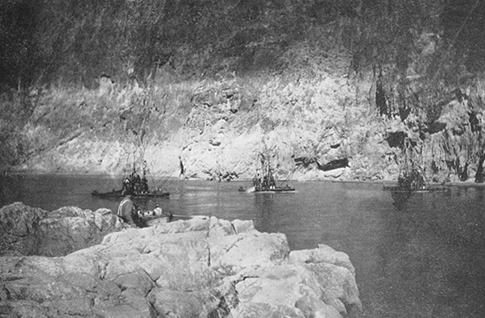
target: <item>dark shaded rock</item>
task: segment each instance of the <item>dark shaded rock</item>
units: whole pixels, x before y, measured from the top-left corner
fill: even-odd
[[[401,121],[403,121],[408,118],[409,115],[411,111],[411,108],[405,107],[400,107],[399,110],[399,115],[401,119]]]
[[[471,128],[471,130],[473,133],[481,131],[480,121],[478,118],[478,113],[473,111],[471,111],[467,114],[469,114],[469,121]]]
[[[325,171],[333,170],[335,169],[348,167],[349,165],[348,157],[343,159],[339,159],[331,161],[323,165],[320,165],[317,160],[316,162],[318,167],[318,169]]]
[[[458,171],[457,171],[459,178],[460,181],[466,181],[468,178],[468,163],[464,163],[466,164],[462,167],[459,167]]]
[[[388,108],[388,105],[386,95],[382,82],[382,75],[380,75],[379,78],[376,83],[376,92],[375,97],[376,105],[379,110],[380,116],[384,115],[388,117],[390,117],[391,114]]]
[[[315,158],[303,157],[298,157],[294,158],[296,165],[300,165],[306,168],[310,165],[310,164],[315,163]]]
[[[336,149],[340,147],[340,143],[335,143],[337,144],[331,144],[330,147],[332,149]]]
[[[19,202],[18,202],[5,206],[0,209],[0,256],[9,255],[36,255],[40,246],[38,237],[40,234],[40,222],[47,216],[47,212],[39,208],[34,208],[27,206]]]
[[[438,133],[442,131],[446,128],[446,123],[437,122],[433,122],[428,125],[428,130],[427,128],[428,133],[433,134]]]
[[[485,160],[485,155],[482,154],[479,159],[479,161],[477,165],[477,169],[475,177],[475,182],[478,183],[483,183],[483,164]]]
[[[465,99],[467,98],[466,94],[463,94],[461,90],[458,88],[457,88],[452,92],[454,93],[456,98],[460,103]]]
[[[403,149],[402,148],[404,147],[404,141],[407,136],[407,133],[402,131],[397,131],[395,132],[390,132],[387,137],[386,139],[390,147]]]
[[[63,207],[50,213],[38,208],[29,207],[19,201],[10,205],[5,206],[0,209],[0,249],[0,255],[26,255],[61,256],[86,247],[100,243],[104,236],[109,233],[128,227],[121,220],[108,209],[99,209],[94,212],[74,207]]]

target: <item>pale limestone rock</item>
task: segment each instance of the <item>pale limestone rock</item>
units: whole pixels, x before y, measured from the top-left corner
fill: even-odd
[[[324,177],[327,178],[331,178],[335,179],[341,177],[347,170],[351,170],[347,168],[338,168],[336,169],[326,171],[322,171]]]
[[[301,250],[291,251],[289,255],[289,261],[294,264],[315,263],[329,263],[347,268],[355,276],[355,269],[351,263],[348,255],[342,252],[335,251],[334,249],[328,246],[323,244],[319,244],[317,249],[307,250]]]
[[[400,149],[388,149],[385,137],[388,132],[404,131],[412,141],[420,143],[416,149],[420,152],[424,136],[423,162],[431,163],[433,158],[440,171],[433,174],[431,164],[427,164],[427,174],[438,179],[446,179],[450,171],[445,162],[459,158],[461,162],[468,160],[471,174],[476,168],[477,157],[469,158],[468,153],[479,153],[479,134],[469,134],[468,110],[478,111],[477,117],[483,117],[482,110],[471,109],[473,105],[454,101],[445,107],[438,121],[446,123],[448,129],[463,136],[429,141],[426,132],[427,114],[411,113],[404,122],[398,116],[387,118],[379,116],[375,108],[369,106],[369,101],[375,106],[375,76],[371,72],[362,74],[358,81],[341,70],[336,73],[324,71],[318,76],[294,81],[275,75],[268,81],[263,80],[255,92],[232,82],[197,82],[191,101],[174,103],[172,107],[163,105],[172,119],[165,125],[158,125],[158,119],[150,123],[151,132],[143,144],[143,157],[150,165],[152,174],[168,176],[179,173],[179,155],[183,160],[188,178],[214,179],[251,178],[258,163],[256,158],[264,139],[277,155],[274,162],[278,179],[294,178],[300,180],[335,178],[333,174],[326,176],[314,171],[312,166],[296,169],[294,159],[301,156],[317,157],[323,162],[346,157],[352,160],[351,173],[344,173],[336,177],[341,180],[396,179],[399,172],[397,164],[388,157],[404,159]],[[136,150],[131,139],[120,143],[116,122],[108,120],[109,129],[98,127],[89,132],[82,129],[71,140],[44,151],[40,155],[28,159],[24,167],[46,171],[61,171],[124,174],[125,165]],[[107,103],[108,93],[101,96],[85,91],[67,93],[55,91],[42,97],[22,135],[35,146],[40,135],[48,140],[57,139],[44,123],[58,117],[60,109],[48,101],[53,98],[66,98],[66,104],[73,98],[94,105]],[[416,38],[419,56],[426,60],[435,48],[434,38],[424,33]],[[411,61],[406,79],[415,83],[408,85],[411,95],[418,85],[417,61]],[[129,106],[131,99],[126,96],[126,90],[120,90],[116,100],[110,100],[110,105],[117,108]],[[467,92],[468,96],[481,97],[480,93]],[[349,56],[345,56],[341,61],[348,61]],[[91,110],[87,107],[81,114]],[[112,117],[108,111],[105,116]]]
[[[290,252],[284,234],[252,233],[244,233],[239,235],[237,241],[228,246],[223,247],[226,251],[220,258],[212,259],[213,266],[217,266],[229,269],[236,272],[246,268],[271,266],[275,264],[281,264]]]
[[[209,236],[212,237],[222,237],[235,234],[235,230],[231,222],[226,220],[220,220],[215,217],[211,217],[210,221],[209,230]]]
[[[239,297],[240,303],[233,313],[236,317],[264,317],[269,316],[275,312],[286,316],[297,317],[330,317],[341,318],[338,310],[325,302],[321,287],[314,273],[300,266],[287,264],[271,268],[265,268],[259,273],[256,272],[252,273],[254,278],[246,279],[236,285],[236,290]]]
[[[355,269],[351,263],[347,254],[337,251],[326,245],[320,244],[318,249],[293,251],[290,254],[289,259],[291,263],[301,265],[314,272],[321,283],[325,283],[333,287],[323,290],[325,301],[337,309],[343,314],[347,314],[345,306],[342,302],[343,298],[346,302],[356,304],[360,309],[361,305],[359,298],[359,293],[355,279]]]
[[[231,222],[234,228],[236,234],[247,232],[250,232],[255,230],[254,225],[252,222],[243,221],[238,219],[237,219]]]
[[[262,317],[274,316],[341,318],[354,308],[361,308],[353,267],[347,255],[322,245],[318,249],[290,252],[284,235],[263,233],[256,231],[252,222],[238,220],[231,222],[213,217],[209,218],[199,217],[192,220],[174,222],[141,229],[131,228],[108,234],[101,243],[75,252],[63,257],[0,257],[0,272],[5,283],[0,290],[0,307],[6,309],[11,316],[60,318],[72,315],[87,317]],[[85,212],[85,216],[90,219],[92,214]],[[81,211],[70,209],[73,214]]]

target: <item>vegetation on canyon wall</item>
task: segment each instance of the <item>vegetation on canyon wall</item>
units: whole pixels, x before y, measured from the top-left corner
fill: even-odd
[[[173,148],[192,169],[192,177],[208,177],[244,175],[254,156],[243,156],[244,151],[257,149],[263,135],[280,155],[276,163],[281,175],[289,175],[297,166],[305,172],[324,162],[345,157],[352,158],[352,179],[379,179],[393,177],[406,165],[416,165],[439,182],[455,174],[462,179],[466,169],[479,170],[479,161],[483,154],[480,121],[484,100],[483,77],[485,43],[479,39],[485,7],[480,1],[379,0],[247,1],[228,0],[134,1],[123,0],[87,1],[43,1],[7,0],[1,15],[1,55],[2,120],[0,137],[5,145],[0,152],[3,165],[19,165],[43,157],[44,170],[67,170],[69,165],[91,170],[117,172],[135,151],[156,161],[156,147]],[[459,108],[466,108],[464,115],[444,128],[444,112],[457,117]],[[237,148],[238,136],[244,136],[246,142]],[[57,164],[45,167],[46,157]],[[248,141],[255,131],[260,131],[253,142]],[[216,159],[207,159],[208,152],[217,154]],[[174,161],[173,156],[160,161]]]

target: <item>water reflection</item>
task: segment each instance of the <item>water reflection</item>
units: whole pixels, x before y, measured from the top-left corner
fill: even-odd
[[[485,299],[484,271],[485,255],[482,246],[485,241],[483,215],[479,206],[483,199],[483,189],[454,189],[447,192],[435,193],[416,193],[394,196],[396,211],[395,216],[388,226],[392,230],[381,251],[389,261],[384,266],[386,270],[377,289],[381,290],[393,287],[390,282],[400,282],[400,288],[388,294],[378,295],[385,298],[390,317],[406,317],[401,311],[406,308],[409,317],[483,317],[485,312],[480,299]],[[410,308],[408,304],[416,304]]]
[[[260,215],[258,227],[262,232],[271,232],[274,227],[273,221],[274,217],[272,214],[272,210],[276,213],[274,206],[275,194],[271,193],[257,194],[252,194],[254,197],[254,206],[259,208],[260,212]]]
[[[400,211],[405,209],[405,205],[409,198],[411,197],[412,193],[411,191],[401,190],[390,190],[391,195],[393,200],[393,204],[397,211]]]

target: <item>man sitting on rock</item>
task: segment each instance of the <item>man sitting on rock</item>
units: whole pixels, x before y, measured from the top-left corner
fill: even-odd
[[[138,215],[137,209],[135,204],[133,202],[131,193],[127,192],[126,191],[125,196],[121,202],[120,203],[118,208],[117,215],[125,222],[131,225],[138,226],[140,226],[141,221]]]

